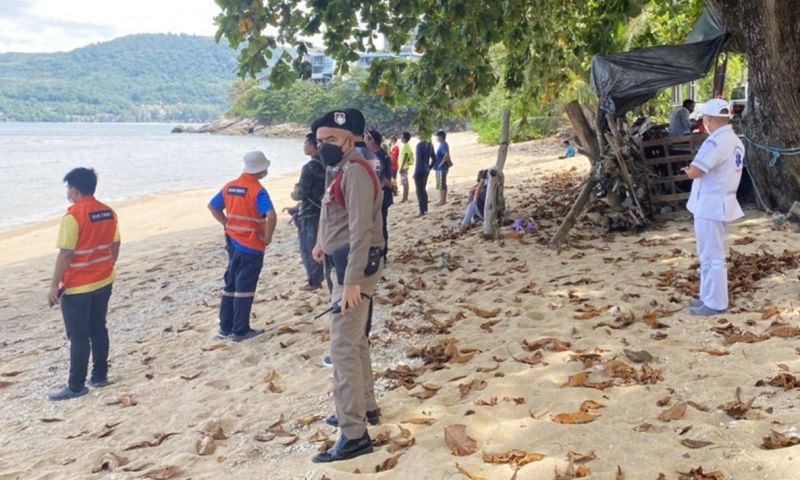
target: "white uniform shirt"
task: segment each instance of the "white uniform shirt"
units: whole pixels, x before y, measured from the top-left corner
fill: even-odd
[[[690,197],[687,204],[687,209],[697,217],[726,222],[733,221],[745,216],[736,198],[736,194],[741,178],[745,153],[744,146],[729,124],[713,132],[704,142],[691,164],[705,173],[703,177],[693,180]]]

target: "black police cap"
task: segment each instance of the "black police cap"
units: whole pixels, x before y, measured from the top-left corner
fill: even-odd
[[[336,128],[346,130],[356,135],[363,135],[365,128],[365,120],[363,115],[358,109],[350,109],[336,110],[325,113],[311,124],[311,131],[316,134],[317,130],[322,127]]]

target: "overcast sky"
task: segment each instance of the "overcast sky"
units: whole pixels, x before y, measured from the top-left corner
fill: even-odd
[[[212,20],[220,11],[213,0],[0,0],[0,52],[42,52],[65,51],[130,34],[141,33],[182,33],[211,36],[217,31]]]

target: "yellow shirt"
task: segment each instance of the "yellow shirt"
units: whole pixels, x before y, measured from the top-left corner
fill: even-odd
[[[407,170],[414,164],[414,153],[409,143],[403,143],[400,149],[400,171]]]
[[[63,218],[60,226],[57,243],[57,248],[63,250],[74,251],[77,244],[79,233],[79,226],[77,221],[72,214],[66,214]],[[67,289],[64,294],[68,295],[88,293],[98,290],[112,283],[117,277],[116,270],[112,269],[112,273],[107,278],[97,282]],[[119,227],[117,227],[113,241],[116,243],[120,242],[120,236]]]

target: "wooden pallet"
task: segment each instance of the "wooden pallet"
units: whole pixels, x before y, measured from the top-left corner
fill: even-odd
[[[643,141],[641,145],[641,153],[645,163],[658,176],[647,182],[652,204],[676,204],[685,202],[689,198],[690,192],[679,183],[690,180],[681,169],[690,164],[703,142],[707,138],[707,134],[692,134],[683,136]]]

